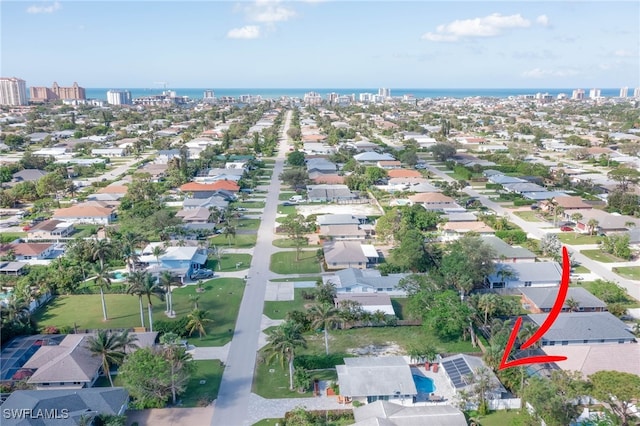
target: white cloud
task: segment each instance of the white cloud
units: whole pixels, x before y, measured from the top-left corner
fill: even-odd
[[[227,34],[227,38],[236,39],[255,39],[260,37],[260,27],[255,25],[250,25],[239,28],[230,29]]]
[[[579,73],[575,70],[571,69],[545,70],[540,68],[536,68],[529,70],[522,73],[522,77],[538,79],[550,77],[568,77],[577,75]]]
[[[620,57],[634,57],[638,56],[638,53],[635,53],[631,51],[623,49],[619,49],[614,52],[614,54],[615,56]]]
[[[247,6],[243,7],[243,12],[244,11],[248,20],[253,22],[268,23],[268,24],[286,21],[296,16],[296,12],[294,10],[281,5],[279,0],[257,0],[256,2]]]
[[[498,13],[495,13],[484,17],[462,20],[456,20],[448,24],[439,25],[434,32],[428,32],[423,35],[421,39],[440,42],[451,42],[466,38],[483,37],[491,37],[500,35],[505,30],[516,28],[526,28],[531,26],[530,21],[524,18],[519,14],[504,16]]]
[[[546,27],[550,26],[550,24],[548,16],[544,15],[541,15],[536,18],[536,23],[537,23],[542,26]]]
[[[31,14],[52,13],[58,10],[62,7],[60,3],[58,1],[54,1],[56,2],[46,5],[42,5],[38,6],[34,5],[30,6],[26,9],[26,12]]]

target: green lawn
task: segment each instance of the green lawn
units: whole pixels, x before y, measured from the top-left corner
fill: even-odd
[[[249,269],[252,258],[251,254],[237,253],[233,253],[225,254],[224,251],[219,264],[217,257],[209,258],[205,266],[210,269],[216,272],[226,272]],[[236,263],[242,263],[236,267]]]
[[[584,274],[592,272],[587,268],[581,265],[577,265],[579,266],[574,266],[572,269],[572,273],[579,274]]]
[[[252,391],[266,398],[291,398],[312,397],[312,390],[301,394],[296,390],[290,392],[289,388],[288,365],[282,366],[278,360],[273,360],[270,364],[263,362],[257,362],[253,384]],[[337,374],[335,370],[323,370],[310,372],[312,383],[315,378],[321,380],[337,380]]]
[[[237,248],[250,248],[255,246],[257,239],[257,234],[238,234],[228,240],[224,235],[216,235],[210,238],[210,242],[212,246],[214,245]],[[229,242],[231,243],[229,246]]]
[[[605,263],[623,262],[625,259],[620,259],[610,254],[603,252],[597,248],[593,250],[585,250],[579,251],[584,255],[593,260]]]
[[[283,214],[287,215],[292,214],[296,214],[297,212],[296,206],[288,206],[278,205],[277,211],[279,214]]]
[[[272,243],[275,247],[282,248],[294,248],[295,246],[289,238],[279,238],[273,240]],[[317,247],[319,246],[307,245],[303,245],[302,248]]]
[[[513,214],[521,218],[526,221],[531,222],[543,222],[543,220],[538,217],[536,212],[534,211],[517,211],[513,213]]]
[[[517,423],[521,416],[521,412],[514,410],[498,410],[484,416],[474,416],[475,419],[479,420],[479,426],[511,426]]]
[[[196,287],[192,285],[173,290],[173,303],[177,319],[168,319],[164,313],[165,303],[157,298],[152,298],[154,320],[173,321],[188,314],[194,307],[193,297],[198,296],[199,308],[208,311],[209,317],[213,322],[206,327],[207,335],[200,339],[195,335],[189,339],[190,343],[200,346],[221,346],[231,340],[232,333],[228,331],[234,328],[244,288],[243,280],[232,278],[221,278],[204,282],[205,293],[195,293]],[[107,328],[111,329],[130,328],[140,326],[140,311],[137,297],[124,294],[105,294],[109,320],[103,323],[100,295],[89,295],[56,296],[44,309],[37,311],[34,317],[40,327],[51,325],[58,327],[77,325],[79,330]],[[143,299],[145,310],[145,325],[148,325],[146,307],[146,300]]]
[[[237,203],[233,205],[234,207],[249,208],[253,209],[264,208],[266,203],[263,201],[247,201],[243,202]]]
[[[314,289],[308,289],[294,288],[294,301],[265,301],[263,313],[271,319],[284,319],[289,312],[296,310],[301,311],[305,311],[305,304],[313,304],[314,300],[304,300],[302,296],[302,291],[310,292]]]
[[[408,319],[407,309],[409,298],[391,298],[391,302],[397,317],[401,320],[404,319]]]
[[[97,232],[98,228],[98,226],[94,225],[89,225],[86,224],[82,225],[73,225],[76,229],[76,231],[73,235],[74,238],[85,238],[89,237],[93,235]]]
[[[296,274],[317,273],[321,272],[320,264],[316,256],[316,251],[313,250],[309,251],[304,251],[300,253],[300,260],[296,261],[296,251],[284,252],[277,252],[271,256],[270,269],[273,272],[280,274]]]
[[[253,424],[252,426],[279,426],[283,423],[283,419],[279,419],[276,418],[272,419],[265,419],[261,420],[258,422]]]
[[[258,230],[258,229],[260,225],[260,219],[241,219],[238,224],[238,229],[245,230]]]
[[[27,236],[27,232],[4,232],[0,233],[0,243],[8,243],[20,238],[23,238]]]
[[[597,291],[594,291],[594,287],[595,281],[579,281],[573,285],[582,287],[594,295],[598,296]],[[626,301],[622,302],[622,304],[626,309],[640,308],[640,302],[627,294],[626,297]]]
[[[288,201],[292,196],[296,195],[296,193],[291,191],[292,192],[283,192],[281,191],[279,195],[279,200],[282,201]]]
[[[634,267],[619,267],[613,268],[615,273],[625,278],[632,280],[636,280],[640,281],[640,267],[636,266]]]
[[[578,233],[572,232],[562,232],[557,234],[560,241],[565,244],[575,245],[598,244],[602,238],[598,236],[593,236],[585,234]]]
[[[179,396],[183,407],[197,407],[199,401],[205,399],[210,402],[218,397],[217,396],[224,368],[218,360],[199,360],[191,362],[196,363],[197,369],[193,377],[188,382],[185,392]],[[204,384],[199,383],[204,380]]]

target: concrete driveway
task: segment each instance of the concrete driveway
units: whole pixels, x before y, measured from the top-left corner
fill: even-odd
[[[141,426],[149,425],[158,426],[178,426],[189,425],[198,426],[211,424],[211,420],[213,416],[213,404],[206,407],[190,408],[171,408],[138,410],[127,411],[127,426],[130,426],[136,422]]]

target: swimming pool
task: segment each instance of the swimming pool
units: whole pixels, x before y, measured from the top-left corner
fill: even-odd
[[[427,394],[433,393],[435,390],[435,386],[433,380],[427,377],[417,375],[413,375],[413,379],[417,389],[418,393]]]

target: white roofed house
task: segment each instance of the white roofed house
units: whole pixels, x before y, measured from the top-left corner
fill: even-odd
[[[121,157],[125,155],[125,149],[123,148],[97,148],[91,150],[91,154],[92,156],[115,157]]]
[[[203,268],[207,261],[207,251],[198,247],[191,247],[169,246],[165,247],[163,243],[150,243],[143,251],[139,258],[138,262],[142,264],[146,264],[149,271],[153,273],[159,273],[163,271],[170,271],[183,280],[191,275],[193,271]],[[152,254],[154,246],[159,246],[163,248],[164,253],[157,257]]]
[[[325,284],[330,282],[335,284],[337,294],[384,293],[393,296],[407,296],[407,292],[399,287],[400,281],[408,275],[406,274],[390,274],[386,276],[382,276],[378,270],[372,269],[366,269],[348,268],[336,272],[332,275],[323,275],[322,279]]]

